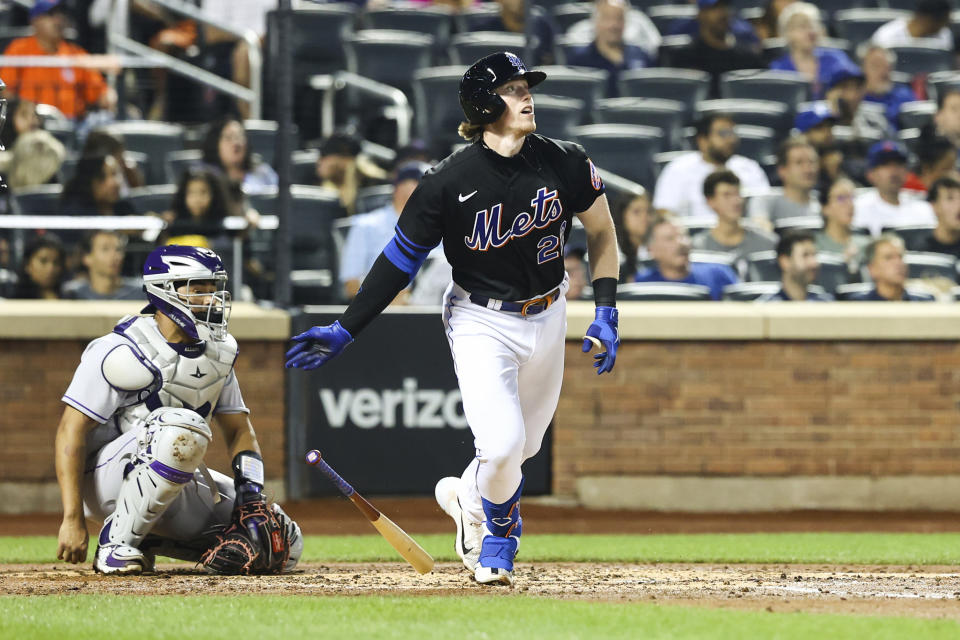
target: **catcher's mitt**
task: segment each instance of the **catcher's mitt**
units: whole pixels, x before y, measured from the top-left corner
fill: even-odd
[[[268,506],[263,498],[235,506],[233,513],[233,523],[214,531],[217,542],[203,554],[200,561],[208,572],[225,575],[278,574],[282,572],[291,552],[290,520],[276,504]]]

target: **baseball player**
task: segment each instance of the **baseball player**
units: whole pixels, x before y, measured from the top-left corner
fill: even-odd
[[[148,304],[139,315],[124,317],[111,332],[90,342],[62,399],[66,405],[57,430],[55,460],[64,513],[58,537],[57,557],[73,564],[86,558],[88,535],[84,517],[103,522],[92,568],[103,574],[137,574],[152,570],[156,554],[202,562],[209,571],[219,573],[273,573],[294,567],[303,549],[299,527],[275,504],[267,506],[263,493],[264,471],[259,446],[233,369],[238,342],[226,331],[231,307],[222,260],[209,249],[170,245],[153,250],[145,261],[143,281]],[[207,420],[215,417],[233,457],[233,478],[205,468],[202,460],[213,435]]]
[[[595,344],[603,350],[595,355],[598,374],[612,370],[619,341],[615,303],[619,260],[614,229],[599,173],[579,145],[535,135],[535,110],[530,88],[546,80],[544,72],[528,71],[516,55],[502,51],[475,62],[462,78],[458,95],[466,118],[458,132],[471,142],[428,171],[402,211],[394,234],[362,284],[358,295],[335,324],[311,329],[293,338],[296,343],[287,353],[287,366],[313,370],[342,351],[412,278],[428,254],[441,241],[454,278],[445,295],[443,317],[467,419],[475,439],[476,455],[460,478],[443,478],[435,488],[439,504],[457,523],[456,551],[479,583],[513,584],[514,560],[522,527],[519,506],[523,483],[521,464],[539,451],[544,433],[556,409],[562,378],[568,280],[563,267],[564,248],[575,213],[586,228],[597,313],[582,346],[585,353]]]

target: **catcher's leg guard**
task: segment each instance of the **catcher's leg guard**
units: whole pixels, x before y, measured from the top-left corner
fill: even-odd
[[[94,569],[102,573],[137,573],[150,568],[150,562],[139,549],[140,544],[164,512],[177,497],[202,461],[212,434],[207,424],[198,414],[185,409],[159,408],[149,415],[143,429],[136,459],[127,466],[118,496],[114,513],[108,517],[100,534]]]

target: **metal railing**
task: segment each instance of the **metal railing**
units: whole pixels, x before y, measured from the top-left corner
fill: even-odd
[[[385,115],[389,118],[397,121],[397,147],[403,147],[409,143],[413,113],[406,96],[400,89],[370,79],[348,71],[339,71],[328,75],[315,75],[310,78],[310,88],[323,92],[320,117],[322,137],[329,137],[335,130],[335,103],[336,93],[348,87],[369,95],[381,98],[392,104]]]

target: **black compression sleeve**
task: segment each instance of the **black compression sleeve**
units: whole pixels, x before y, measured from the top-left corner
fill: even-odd
[[[381,253],[363,281],[359,292],[340,318],[340,323],[354,338],[378,315],[389,305],[400,291],[407,287],[410,282],[410,275],[402,271]]]
[[[616,307],[617,278],[608,277],[596,279],[592,282],[594,294],[595,304],[597,306]]]

